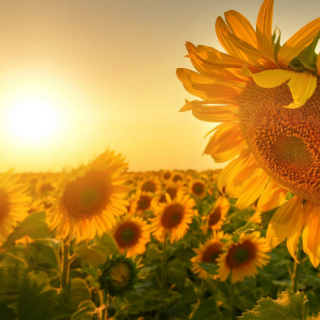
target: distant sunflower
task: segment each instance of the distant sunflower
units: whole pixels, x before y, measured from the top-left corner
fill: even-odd
[[[159,180],[156,176],[152,175],[153,176],[150,176],[141,180],[138,186],[139,189],[141,189],[141,191],[155,194],[159,192],[161,189],[161,184]]]
[[[118,220],[112,232],[114,238],[120,252],[121,253],[126,254],[127,257],[131,257],[135,255],[142,254],[146,249],[146,245],[150,240],[149,227],[145,221],[138,217],[126,216]]]
[[[171,243],[180,240],[187,232],[190,226],[188,226],[192,221],[193,216],[197,213],[192,209],[195,205],[195,201],[188,195],[184,196],[181,191],[173,201],[170,196],[166,194],[167,203],[160,203],[156,210],[157,214],[155,218],[150,218],[151,224],[150,229],[153,233],[154,237],[159,241],[164,242],[167,236]]]
[[[172,198],[170,199],[175,199],[178,193],[181,192],[185,192],[185,188],[182,181],[178,181],[177,183],[168,183],[165,189],[163,194],[160,196],[159,201],[161,203],[162,203],[166,202],[166,198],[165,194],[167,194]]]
[[[203,269],[199,263],[206,263],[217,264],[217,260],[219,256],[223,253],[223,248],[226,244],[220,240],[222,239],[227,240],[231,237],[222,233],[216,234],[211,238],[209,238],[205,244],[201,244],[198,249],[193,249],[196,254],[197,255],[190,260],[193,264],[192,271],[200,277],[205,279],[210,278],[217,278],[217,275],[213,275],[208,273],[205,269]]]
[[[235,243],[231,241],[225,247],[226,252],[223,253],[217,260],[219,267],[219,275],[220,281],[225,281],[231,273],[232,283],[244,281],[244,277],[254,277],[258,273],[257,268],[261,268],[269,263],[270,257],[265,253],[271,250],[268,247],[264,238],[260,238],[260,232],[254,232],[250,234],[241,234],[239,240]]]
[[[70,241],[75,236],[77,241],[92,239],[97,233],[100,235],[111,228],[116,222],[116,217],[126,212],[128,203],[124,198],[127,195],[128,187],[124,186],[126,175],[122,172],[127,166],[121,154],[115,155],[115,151],[106,151],[86,166],[82,165],[66,176],[58,194],[51,213],[49,215],[51,229],[56,229],[56,237]]]
[[[30,210],[30,206],[31,198],[27,194],[27,185],[17,183],[18,177],[12,175],[11,171],[4,174],[0,174],[0,244],[5,242],[17,223],[25,219],[28,215],[28,211]]]
[[[204,217],[205,223],[202,229],[203,229],[204,233],[207,233],[207,230],[210,229],[214,231],[217,231],[221,229],[225,220],[226,220],[226,216],[230,208],[230,204],[228,200],[224,196],[220,196],[217,200],[214,206],[208,215]]]
[[[201,199],[202,198],[206,195],[206,184],[203,180],[199,179],[195,179],[190,182],[189,191],[192,194],[197,197]]]
[[[162,174],[162,179],[165,183],[169,181],[170,180],[172,176],[172,172],[169,170],[165,170]]]
[[[259,211],[280,207],[271,219],[267,233],[267,243],[273,248],[286,239],[289,251],[295,258],[295,248],[304,225],[308,225],[303,211],[320,203],[320,106],[320,88],[319,84],[320,68],[320,55],[314,52],[318,42],[320,29],[320,17],[306,25],[282,45],[280,43],[280,31],[272,30],[273,10],[273,0],[265,0],[260,8],[255,31],[244,15],[232,10],[225,13],[225,21],[219,16],[216,22],[216,34],[227,54],[206,46],[187,43],[188,56],[198,73],[187,69],[178,69],[177,74],[187,91],[203,100],[187,101],[181,111],[191,110],[194,116],[200,120],[221,123],[212,130],[213,134],[204,152],[220,163],[231,160],[219,175],[218,184],[220,191],[238,199],[236,203],[236,208],[245,209],[261,196],[265,200]],[[320,236],[315,243],[303,243],[312,261],[320,261]],[[304,240],[311,237],[310,228],[305,227]],[[292,200],[286,201],[287,191],[296,196]],[[320,225],[320,215],[312,218]],[[303,205],[303,199],[308,200]]]
[[[176,183],[176,182],[180,181],[183,182],[184,176],[182,173],[178,172],[174,172],[172,175],[172,181]]]
[[[145,192],[140,190],[138,190],[137,194],[133,197],[130,203],[130,213],[140,215],[147,211],[152,211],[155,206],[158,198],[154,196],[155,195],[149,192]]]

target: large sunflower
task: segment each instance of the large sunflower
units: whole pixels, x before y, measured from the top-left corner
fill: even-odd
[[[216,33],[227,54],[206,46],[187,43],[187,47],[191,61],[199,73],[185,69],[178,69],[177,74],[188,92],[202,99],[186,103],[181,111],[191,110],[194,116],[201,120],[212,122],[223,122],[212,130],[213,134],[204,152],[220,163],[232,160],[224,169],[217,180],[220,191],[238,199],[235,205],[240,209],[246,208],[261,196],[262,200],[257,210],[264,212],[279,207],[271,219],[267,232],[267,242],[273,248],[286,239],[290,253],[295,257],[295,249],[304,224],[304,249],[316,266],[320,260],[320,237],[314,236],[318,229],[314,225],[320,225],[320,216],[312,213],[317,210],[320,199],[320,125],[320,88],[318,79],[320,74],[320,56],[314,51],[318,41],[320,29],[320,18],[315,19],[300,30],[282,45],[280,43],[280,33],[272,29],[273,7],[273,0],[265,0],[260,8],[255,31],[247,19],[236,11],[229,11],[225,13],[226,22],[219,16],[216,22]],[[288,191],[295,196],[291,200],[286,201]]]
[[[116,222],[116,217],[127,211],[128,202],[124,199],[127,195],[128,187],[124,186],[126,175],[122,172],[127,166],[121,154],[115,155],[114,151],[106,151],[86,166],[82,165],[68,174],[59,189],[59,193],[49,216],[51,229],[56,228],[56,237],[62,238],[69,242],[75,235],[77,243],[82,240],[92,239],[97,233],[100,235],[111,228]]]
[[[260,232],[254,232],[250,234],[241,233],[239,240],[235,243],[231,241],[225,245],[226,251],[217,258],[217,262],[219,266],[219,275],[220,281],[226,281],[231,272],[232,283],[243,281],[245,277],[254,277],[258,273],[257,268],[261,268],[269,263],[270,257],[266,253],[269,249],[264,238],[260,238]]]
[[[28,216],[28,212],[30,207],[31,198],[27,194],[27,185],[17,183],[18,179],[18,176],[13,176],[10,171],[0,175],[0,244],[5,242],[10,233],[16,225],[18,221],[19,222],[23,220]]]

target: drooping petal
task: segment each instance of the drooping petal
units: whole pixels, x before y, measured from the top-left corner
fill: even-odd
[[[261,195],[258,202],[257,206],[257,210],[263,212],[265,212],[273,209],[278,207],[284,203],[286,199],[287,191],[284,189],[279,187],[277,183],[273,180],[268,184],[268,185]]]
[[[232,10],[225,12],[225,18],[227,22],[228,25],[233,33],[239,38],[254,47],[257,48],[257,41],[255,32],[251,24],[243,15],[236,11]]]
[[[209,105],[205,103],[207,102],[201,101],[190,101],[186,100],[186,103],[182,109],[180,109],[180,112],[192,110],[193,115],[198,119],[203,121],[212,122],[229,122],[234,121],[232,122],[238,121],[238,106],[216,105]]]
[[[298,259],[297,258],[296,254],[298,243],[303,225],[301,225],[300,231],[298,228],[294,234],[289,237],[288,236],[287,243],[287,247],[290,254],[297,263],[299,263]]]
[[[273,60],[274,60],[274,45],[272,39],[272,32],[273,8],[274,0],[265,0],[261,6],[258,16],[256,26],[256,35],[257,39],[258,47],[260,51],[266,53],[267,56]]]
[[[304,222],[304,218],[302,206],[302,201],[303,199],[297,196],[295,196],[285,203],[276,211],[271,219],[268,227],[266,236],[267,242],[270,248],[274,248],[287,238],[295,234],[299,228],[302,228]]]
[[[295,73],[294,75],[288,83],[288,85],[291,91],[294,102],[287,106],[284,107],[288,108],[297,108],[303,106],[306,102],[313,94],[316,88],[317,84],[317,79],[312,73],[308,72],[303,72],[301,73]]]
[[[277,69],[275,70],[268,70],[253,74],[252,75],[253,78],[256,84],[261,87],[266,88],[273,88],[279,86],[285,82],[293,77],[296,73],[296,72],[284,70]]]
[[[303,234],[304,248],[310,258],[311,263],[316,267],[319,263],[320,257],[319,253],[320,243],[320,211],[319,206],[309,201],[304,205],[304,211],[307,216],[306,222]]]
[[[250,181],[247,186],[245,190],[243,190],[241,194],[239,196],[235,206],[239,209],[244,209],[248,207],[250,205],[260,196],[266,185],[268,177],[268,175],[261,169],[260,171],[255,178]]]
[[[296,33],[288,40],[284,44],[280,49],[278,53],[278,62],[282,67],[286,68],[289,63],[296,57],[305,49],[309,46],[316,37],[320,31],[320,18],[317,18],[306,25]]]

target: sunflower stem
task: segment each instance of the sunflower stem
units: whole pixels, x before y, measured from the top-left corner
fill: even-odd
[[[63,261],[61,282],[62,288],[65,287],[68,282],[69,274],[69,245],[65,243],[63,245],[63,251],[62,253],[63,257]]]
[[[299,264],[296,260],[294,263],[293,269],[293,273],[292,282],[293,292],[296,293],[298,289],[298,284],[300,269],[300,262]],[[301,259],[301,239],[299,238],[297,246],[297,260],[300,261]]]
[[[109,300],[109,296],[104,289],[102,295],[103,299],[102,304],[103,302],[104,307],[102,311],[102,320],[107,320],[108,318],[108,310]]]
[[[161,263],[161,288],[164,289],[165,285],[165,272],[164,267],[165,259],[166,243],[167,238],[165,237],[163,245],[163,255]]]

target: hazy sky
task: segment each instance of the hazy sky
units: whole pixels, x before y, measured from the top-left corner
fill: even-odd
[[[193,68],[188,59],[183,57],[186,53],[185,41],[212,46],[222,50],[215,35],[215,19],[231,8],[242,13],[255,25],[257,14],[262,1],[254,0],[114,0],[0,0],[0,143],[1,149],[0,172],[13,167],[17,170],[58,170],[66,165],[88,160],[108,147],[126,155],[131,170],[186,169],[190,168],[201,170],[218,167],[209,156],[201,156],[207,140],[202,138],[214,125],[194,119],[191,113],[178,113],[186,98],[192,98],[184,89],[174,73],[177,67]],[[20,138],[15,134],[9,118],[17,104],[22,104],[31,97],[43,101],[47,99],[56,113],[55,134],[37,141],[31,141]],[[275,0],[274,25],[282,29],[282,42],[308,22],[320,16],[320,1],[310,0],[299,1],[287,0]],[[20,117],[21,127],[28,121],[32,123],[31,131],[38,127],[19,111],[14,117]]]

